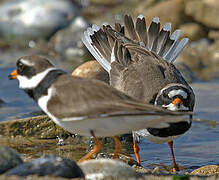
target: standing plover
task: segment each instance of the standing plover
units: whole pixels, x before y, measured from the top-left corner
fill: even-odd
[[[124,26],[118,23],[115,24],[114,30],[110,25],[104,24],[102,29],[95,25],[85,31],[82,41],[91,53],[105,70],[109,73],[111,85],[121,91],[143,102],[152,104],[174,111],[193,111],[195,100],[195,96],[192,89],[184,79],[179,71],[174,67],[173,62],[180,53],[188,42],[187,37],[180,40],[181,30],[176,30],[171,35],[171,23],[166,23],[160,31],[160,25],[159,18],[155,17],[147,30],[145,19],[142,15],[139,15],[135,23],[135,25],[131,17],[132,16],[124,15]],[[146,137],[149,140],[154,143],[161,143],[168,142],[171,149],[174,171],[179,170],[175,160],[173,148],[173,140],[187,131],[191,126],[192,121],[191,120],[174,123],[169,123],[169,126],[164,128],[149,128],[133,132],[134,142],[134,151],[136,155],[136,159],[140,164],[139,151],[137,143],[140,136]]]

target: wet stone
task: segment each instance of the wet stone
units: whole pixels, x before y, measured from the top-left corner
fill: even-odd
[[[0,174],[1,174],[12,168],[17,167],[15,166],[19,165],[23,163],[23,161],[20,156],[16,151],[11,148],[2,146],[0,146]]]
[[[126,179],[131,178],[133,179],[138,177],[138,176],[134,168],[131,167],[125,163],[121,161],[109,159],[100,159],[96,160],[88,160],[81,163],[79,163],[79,165],[85,174],[85,178],[88,179],[103,179],[112,178],[121,179],[119,178]]]
[[[0,122],[0,135],[7,136],[18,136],[29,137],[33,137],[41,139],[46,139],[44,138],[50,139],[55,138],[58,136],[62,135],[62,137],[67,136],[68,136],[68,133],[58,126],[46,115],[43,115],[39,116],[28,118],[14,120],[8,121]]]
[[[55,32],[59,29],[66,26],[76,17],[78,13],[78,9],[71,3],[67,1],[57,0],[46,0],[48,1],[40,0],[37,1],[33,0],[26,1],[24,0],[17,1],[6,1],[0,5],[0,32],[3,37],[12,38],[12,39],[20,37],[27,39],[32,39],[47,38],[51,36]]]
[[[75,162],[75,161],[72,160],[59,157],[51,156],[46,156],[38,159],[34,160],[31,162],[25,163],[21,165],[14,168],[7,172],[7,175],[11,175],[24,176],[33,175],[33,174],[41,176],[50,175],[57,177],[74,178],[83,178],[84,176],[83,172],[82,171]]]
[[[135,168],[141,167],[141,165],[139,165],[137,161],[133,159],[129,156],[122,154],[118,154],[118,160],[119,160]],[[105,153],[101,153],[97,154],[96,160],[97,159],[113,159],[113,155],[115,154],[111,153],[109,154]]]
[[[205,175],[210,176],[215,175],[219,175],[219,165],[206,165],[208,166],[204,166],[195,170],[192,172],[191,173],[191,174],[196,175]]]

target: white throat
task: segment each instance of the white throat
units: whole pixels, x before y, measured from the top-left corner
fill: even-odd
[[[174,104],[171,103],[167,105],[162,105],[162,107],[164,107],[171,111],[178,111],[183,110],[188,111],[189,109],[189,108],[182,105],[179,107],[179,108],[174,105]]]
[[[36,76],[31,77],[30,79],[25,76],[17,75],[17,78],[19,82],[19,88],[24,89],[32,89],[36,87],[49,72],[57,68],[49,68],[44,71],[35,75]]]

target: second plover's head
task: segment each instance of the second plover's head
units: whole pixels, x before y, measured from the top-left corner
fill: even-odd
[[[26,56],[19,59],[18,59],[16,64],[17,68],[17,69],[13,71],[9,77],[11,79],[17,79],[19,82],[19,87],[22,89],[32,89],[36,87],[48,73],[50,71],[54,69],[56,69],[55,68],[52,63],[51,63],[45,58],[41,56]]]
[[[158,94],[155,100],[155,105],[159,105],[162,106],[162,107],[172,111],[191,111],[193,110],[194,102],[194,98],[192,97],[190,89],[189,89],[185,86],[181,84],[170,84],[162,89]]]

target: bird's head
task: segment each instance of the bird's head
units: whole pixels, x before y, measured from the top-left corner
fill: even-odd
[[[158,94],[155,100],[155,105],[159,105],[162,106],[162,107],[172,111],[193,111],[194,103],[194,96],[193,92],[189,88],[184,85],[180,84],[169,84],[169,85],[163,88]]]
[[[8,76],[10,80],[12,80],[17,79],[19,82],[19,87],[22,89],[32,89],[36,87],[40,82],[47,74],[50,70],[55,69],[53,65],[45,58],[41,56],[26,56],[18,59],[16,64],[17,68]]]

